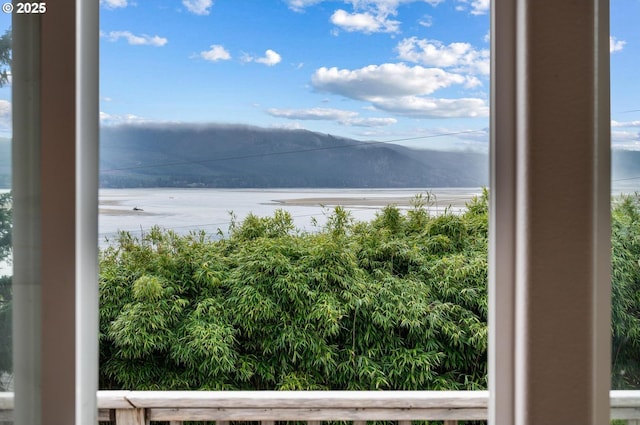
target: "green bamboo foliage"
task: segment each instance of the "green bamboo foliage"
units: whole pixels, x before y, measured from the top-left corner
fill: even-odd
[[[343,208],[335,208],[321,232],[305,233],[297,231],[289,214],[280,210],[271,217],[250,216],[240,223],[234,221],[228,237],[214,240],[201,233],[182,236],[156,228],[138,240],[125,232],[101,255],[101,300],[100,319],[101,387],[136,389],[243,389],[322,390],[429,389],[477,389],[486,387],[486,266],[486,194],[463,215],[447,214],[435,217],[429,213],[429,199],[417,196],[412,209],[406,213],[393,206],[385,207],[372,222],[355,222]]]
[[[636,193],[632,196],[623,196],[615,201],[612,210],[612,341],[612,389],[640,389],[640,195]]]
[[[335,209],[323,230],[312,234],[297,232],[289,214],[281,210],[272,217],[250,217],[241,222],[234,221],[228,237],[213,239],[202,232],[183,236],[156,228],[138,239],[124,232],[100,255],[100,388],[155,389],[474,389],[486,388],[487,310],[487,191],[468,205],[466,214],[433,216],[428,209],[433,200],[428,194],[416,197],[413,208],[405,213],[390,205],[371,222],[354,222],[344,209]],[[640,389],[640,194],[615,199],[612,208],[612,388],[617,389]],[[0,335],[10,339],[11,295],[9,278],[0,281]],[[7,194],[0,203],[1,217],[10,217],[10,202]],[[1,363],[0,371],[11,372],[11,363]]]
[[[251,216],[241,222],[233,221],[229,236],[215,241],[201,233],[182,236],[155,228],[139,240],[124,232],[112,246],[101,253],[101,294],[100,323],[101,387],[106,388],[151,389],[479,389],[486,388],[488,192],[467,204],[467,213],[433,216],[428,209],[433,200],[429,195],[417,196],[409,212],[386,206],[371,222],[354,222],[344,209],[338,208],[329,217],[324,230],[311,234],[296,231],[289,213],[280,210],[272,218]],[[615,199],[612,208],[612,388],[617,389],[640,389],[640,194]]]

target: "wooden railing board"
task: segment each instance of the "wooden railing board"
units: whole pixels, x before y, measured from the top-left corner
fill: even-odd
[[[117,409],[115,417],[117,425],[145,425],[147,421],[145,409]]]
[[[116,425],[146,425],[150,421],[170,421],[171,425],[182,425],[183,421],[216,421],[218,425],[229,425],[232,420],[262,421],[262,425],[272,425],[275,420],[293,420],[308,421],[308,425],[320,425],[319,421],[338,420],[352,420],[354,425],[367,425],[366,420],[398,420],[400,425],[410,425],[410,420],[444,420],[445,425],[457,425],[458,420],[486,420],[489,394],[485,391],[469,392],[408,391],[370,392],[329,391],[325,392],[312,391],[306,392],[251,391],[223,392],[193,391],[186,392],[170,391],[99,391],[97,395],[99,421],[118,421]],[[610,391],[611,418],[626,420],[628,425],[640,425],[640,391]],[[14,406],[13,393],[0,393],[0,421],[11,421]]]
[[[387,408],[411,408],[415,407],[428,408],[487,408],[489,395],[487,391],[344,391],[173,391],[130,391],[124,395],[127,401],[133,406],[149,408],[160,408],[169,405],[179,408],[313,408],[331,409],[336,408],[370,408],[383,406]]]
[[[618,390],[612,390],[610,393],[610,405],[613,409],[613,407],[640,407],[640,391]]]
[[[611,408],[611,416],[610,414],[611,419],[628,419],[626,420],[635,419],[640,419],[640,406],[633,408],[629,407],[621,408]]]
[[[135,408],[135,406],[128,401],[128,396],[133,392],[128,390],[111,390],[107,391],[98,391],[97,398],[99,408],[110,409],[120,409]]]
[[[13,392],[0,392],[0,411],[5,410],[12,410],[14,405],[13,403],[14,397]]]
[[[98,421],[101,422],[105,422],[110,421],[114,422],[115,420],[115,410],[111,409],[98,409]]]
[[[153,421],[169,421],[173,420],[194,421],[216,421],[220,420],[235,421],[263,421],[267,420],[310,421],[336,421],[341,420],[372,421],[397,420],[401,421],[418,420],[487,420],[487,409],[392,409],[379,408],[363,409],[349,409],[345,408],[335,409],[297,409],[293,408],[251,409],[247,408],[239,409],[207,409],[189,408],[185,409],[167,408],[161,409],[152,407],[148,412],[148,418]]]

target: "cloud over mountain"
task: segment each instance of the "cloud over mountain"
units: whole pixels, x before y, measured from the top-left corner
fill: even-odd
[[[275,117],[279,117],[296,120],[322,120],[335,121],[343,125],[363,127],[377,127],[395,124],[397,120],[393,118],[373,117],[360,117],[359,113],[352,111],[328,108],[292,109],[282,109],[272,108],[267,110],[267,113]]]

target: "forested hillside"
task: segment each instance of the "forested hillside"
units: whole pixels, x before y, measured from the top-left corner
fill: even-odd
[[[100,177],[101,187],[222,187],[226,188],[271,187],[476,187],[488,185],[488,155],[477,153],[418,150],[390,144],[370,144],[349,139],[300,130],[277,130],[243,126],[212,126],[193,127],[140,125],[136,126],[106,127],[101,128]],[[640,151],[614,150],[612,154],[612,179],[616,180],[640,177]],[[0,137],[0,188],[10,188],[11,174],[11,139]]]
[[[488,184],[488,158],[485,154],[416,150],[393,144],[369,143],[301,130],[279,130],[245,126],[219,125],[196,126],[178,125],[138,125],[134,126],[106,127],[101,130],[101,187],[223,187],[227,188],[290,187],[320,187],[343,188],[388,187],[477,187]]]

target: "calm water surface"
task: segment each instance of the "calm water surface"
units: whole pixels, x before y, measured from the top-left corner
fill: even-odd
[[[113,238],[119,230],[125,230],[138,235],[156,225],[182,233],[194,230],[204,230],[212,234],[218,231],[226,232],[231,221],[231,212],[240,221],[250,213],[260,216],[272,215],[276,209],[285,209],[292,215],[296,226],[303,230],[314,231],[313,219],[321,226],[325,223],[327,215],[335,205],[348,204],[345,206],[356,220],[369,220],[386,204],[395,204],[404,209],[409,208],[408,200],[418,194],[434,193],[435,198],[428,207],[434,214],[451,205],[460,205],[466,200],[481,193],[481,188],[411,189],[263,189],[189,189],[164,188],[160,189],[101,189],[100,197],[99,235],[102,246],[106,239]],[[459,207],[453,206],[450,210],[459,211]]]
[[[403,209],[409,208],[407,200],[417,194],[434,193],[435,199],[428,208],[435,214],[440,213],[450,205],[456,205],[481,193],[481,188],[344,189],[195,189],[164,188],[146,189],[100,189],[99,244],[104,248],[122,229],[138,236],[155,225],[184,234],[196,230],[204,230],[213,235],[219,231],[226,232],[231,221],[231,211],[240,221],[250,213],[260,216],[272,215],[276,209],[281,208],[290,212],[297,227],[309,231],[314,231],[313,218],[321,227],[326,221],[326,217],[334,205],[346,200],[348,204],[346,208],[356,220],[370,220],[385,204],[392,203]],[[635,180],[613,182],[612,195],[640,191],[640,182]],[[0,274],[11,274],[11,266],[0,262]],[[305,205],[288,205],[293,199],[312,199]],[[337,202],[314,203],[313,199],[332,200]],[[449,209],[454,212],[461,211],[457,205]],[[9,191],[1,188],[0,193]],[[143,210],[135,212],[134,207]]]

